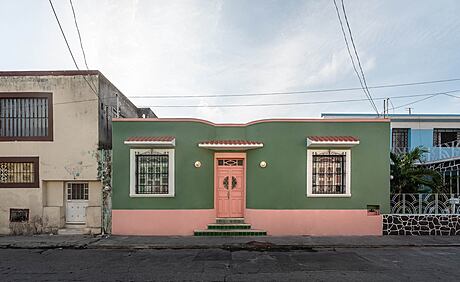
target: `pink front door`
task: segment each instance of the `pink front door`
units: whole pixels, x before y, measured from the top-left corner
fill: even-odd
[[[244,217],[245,197],[245,189],[244,168],[245,160],[242,158],[216,158],[216,201],[217,217]]]

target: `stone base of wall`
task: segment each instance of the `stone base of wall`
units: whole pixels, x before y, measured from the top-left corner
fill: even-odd
[[[460,235],[460,215],[414,215],[392,214],[383,215],[383,235]]]

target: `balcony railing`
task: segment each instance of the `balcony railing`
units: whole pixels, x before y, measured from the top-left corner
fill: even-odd
[[[458,141],[454,141],[441,144],[438,146],[428,147],[424,147],[429,151],[423,155],[422,162],[434,162],[444,160],[452,159],[460,157],[460,141],[456,140]],[[392,147],[392,152],[396,154],[401,154],[409,152],[411,148],[403,147]]]
[[[436,194],[428,193],[430,194],[420,193],[403,193],[399,194],[395,194],[391,195],[391,213],[394,214],[460,214],[460,201],[459,194]]]

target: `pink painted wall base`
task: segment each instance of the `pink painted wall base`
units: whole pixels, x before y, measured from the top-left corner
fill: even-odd
[[[309,235],[314,236],[340,236],[363,235],[382,235],[382,215],[368,215],[366,210],[267,210],[245,209],[245,221],[251,224],[253,229],[266,230],[268,235],[279,236]],[[181,235],[193,235],[194,229],[206,229],[208,223],[215,223],[216,210],[211,209],[207,210],[112,210],[112,234],[117,235],[154,235],[158,236]]]
[[[251,224],[252,228],[266,230],[268,235],[277,236],[307,235],[316,236],[340,236],[363,235],[382,235],[382,215],[367,216],[367,210],[266,210],[246,209],[245,218],[246,222]]]
[[[207,210],[112,210],[112,234],[117,235],[155,235],[159,236],[180,235],[193,235],[193,231],[196,229],[205,229],[208,223],[215,222],[215,210],[211,209],[212,210],[205,209]]]

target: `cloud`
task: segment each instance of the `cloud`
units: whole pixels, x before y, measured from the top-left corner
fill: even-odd
[[[137,0],[123,1],[102,0],[98,1],[81,0],[74,3],[90,68],[100,69],[126,96],[153,95],[190,95],[293,91],[327,88],[355,87],[359,85],[346,51],[333,3],[328,1],[204,1],[196,0],[180,1],[168,0],[146,1]],[[395,1],[351,1],[347,6],[348,15],[368,84],[396,83],[456,77],[460,60],[459,46],[460,6],[456,1],[447,1],[441,5],[424,2],[417,5]],[[1,63],[3,69],[53,69],[74,68],[47,2],[29,1],[25,4],[6,3],[0,14],[16,28],[0,28],[11,44],[0,45],[1,52],[9,55]],[[155,105],[188,105],[244,104],[321,101],[339,99],[364,98],[362,91],[278,96],[188,99],[134,99],[138,106],[152,106],[160,117],[183,116],[207,118],[217,121],[239,122],[262,118],[319,116],[323,111],[371,111],[368,103],[228,108],[156,108]],[[69,2],[54,1],[55,6],[73,50],[82,68],[83,63]],[[455,84],[409,89],[372,89],[373,96],[388,96],[430,91],[451,90]],[[430,111],[436,106],[443,111],[456,111],[455,104],[443,99],[437,99],[429,102],[417,104],[417,112]]]

